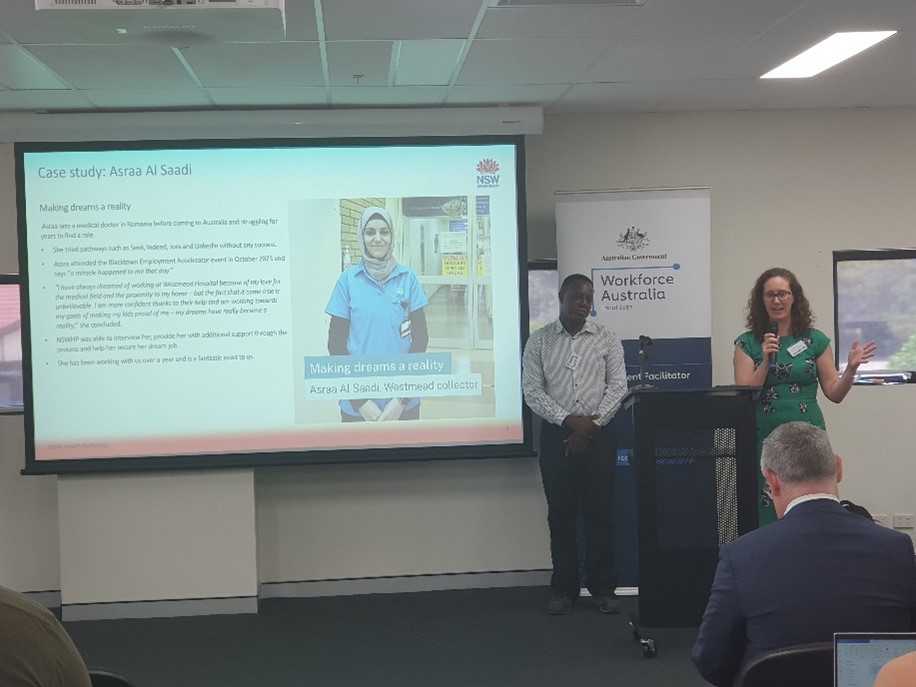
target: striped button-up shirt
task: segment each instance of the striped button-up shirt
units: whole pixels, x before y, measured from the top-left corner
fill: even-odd
[[[611,421],[627,391],[626,371],[622,345],[617,335],[605,327],[588,320],[575,336],[568,334],[559,319],[532,333],[524,349],[522,383],[526,402],[534,412],[548,422],[561,426],[566,416],[599,416],[596,422],[602,426]]]

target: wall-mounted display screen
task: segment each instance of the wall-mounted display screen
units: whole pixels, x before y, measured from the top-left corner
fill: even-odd
[[[872,360],[858,369],[858,381],[865,383],[896,383],[913,381],[913,373],[916,368],[916,282],[916,249],[834,251],[835,323],[836,327],[835,348],[838,369],[842,372],[847,364],[847,354],[854,341],[865,342],[875,340],[879,346]]]
[[[23,279],[27,472],[44,472],[506,456],[531,453],[520,388],[520,357],[527,329],[522,138],[514,137],[434,139],[157,142],[16,145],[21,275]]]

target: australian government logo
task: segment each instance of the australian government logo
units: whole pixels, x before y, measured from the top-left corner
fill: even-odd
[[[619,234],[615,244],[624,252],[618,254],[602,255],[602,262],[618,262],[621,266],[610,268],[599,268],[595,299],[604,311],[618,311],[633,310],[636,305],[646,305],[651,302],[668,300],[668,291],[675,288],[679,264],[638,266],[639,263],[667,261],[667,253],[651,254],[646,251],[652,245],[648,232],[640,229],[634,225]],[[669,268],[660,271],[659,267]]]
[[[627,227],[625,231],[618,234],[616,245],[625,252],[608,255],[602,255],[601,260],[605,262],[613,262],[617,261],[628,262],[637,260],[642,261],[668,260],[667,253],[651,254],[645,251],[652,245],[648,232],[634,226]]]
[[[647,233],[642,231],[635,226],[630,226],[624,232],[620,233],[616,243],[620,248],[635,252],[648,247],[651,243]]]
[[[498,162],[490,158],[486,158],[479,161],[476,166],[477,176],[477,188],[498,188],[500,179],[499,173],[500,169]]]

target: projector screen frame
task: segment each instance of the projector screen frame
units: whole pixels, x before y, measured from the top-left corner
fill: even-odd
[[[533,453],[530,411],[522,401],[519,409],[522,437],[520,442],[439,446],[404,446],[379,448],[248,451],[98,458],[35,459],[35,412],[33,392],[33,359],[28,229],[26,225],[26,198],[24,156],[30,153],[80,151],[102,152],[111,151],[199,150],[229,148],[335,148],[512,145],[515,151],[517,248],[519,357],[528,335],[527,258],[524,135],[497,135],[463,136],[296,138],[181,139],[172,140],[58,141],[17,142],[14,147],[22,309],[24,426],[26,439],[25,474],[46,474],[229,469],[280,466],[530,457]]]

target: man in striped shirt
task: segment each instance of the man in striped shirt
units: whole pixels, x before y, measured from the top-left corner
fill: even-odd
[[[548,507],[548,522],[553,570],[548,614],[564,614],[570,611],[580,591],[576,534],[576,516],[581,508],[586,536],[585,556],[587,587],[599,610],[605,613],[617,613],[621,609],[615,593],[616,584],[613,555],[613,499],[616,462],[616,439],[609,425],[627,391],[626,374],[622,344],[614,332],[589,320],[593,307],[594,288],[590,278],[574,273],[564,280],[559,291],[560,314],[558,320],[539,329],[530,336],[523,355],[523,389],[527,404],[542,419],[539,452],[541,475]]]

